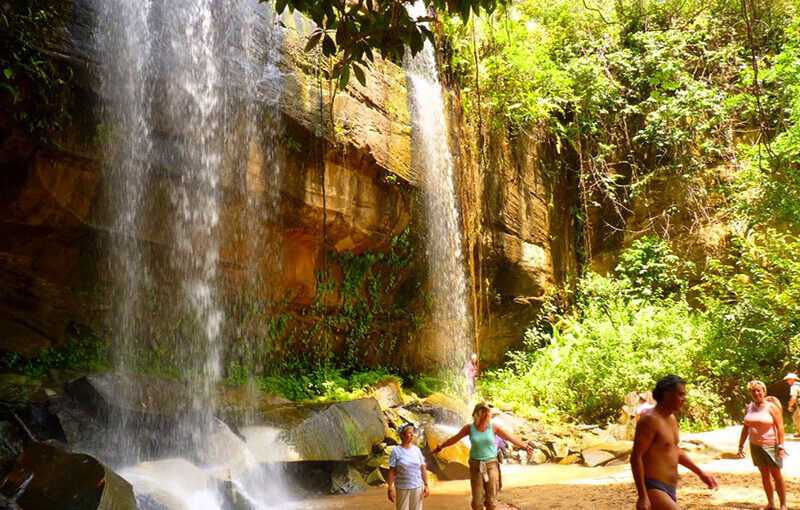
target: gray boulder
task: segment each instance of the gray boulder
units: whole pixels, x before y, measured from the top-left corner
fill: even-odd
[[[131,485],[109,468],[90,455],[71,453],[43,443],[34,443],[26,448],[15,464],[12,470],[0,486],[0,493],[9,498],[14,499],[17,504],[26,510],[72,510],[78,508],[82,510],[136,510],[136,503]]]

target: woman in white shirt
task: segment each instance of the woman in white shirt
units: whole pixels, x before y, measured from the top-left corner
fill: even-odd
[[[398,430],[401,441],[401,445],[396,446],[391,453],[389,461],[388,486],[388,499],[396,504],[396,510],[422,510],[422,498],[429,496],[429,490],[426,467],[422,451],[412,443],[416,432],[413,424],[405,424]]]

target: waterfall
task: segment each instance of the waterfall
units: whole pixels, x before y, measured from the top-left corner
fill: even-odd
[[[255,0],[93,0],[96,17],[93,41],[98,61],[100,116],[96,137],[104,151],[103,190],[104,213],[109,226],[108,275],[113,284],[111,319],[115,393],[131,403],[142,396],[141,378],[127,373],[166,370],[181,378],[189,402],[168,402],[178,410],[176,422],[148,434],[138,415],[120,406],[109,418],[109,440],[99,454],[130,476],[141,508],[162,504],[153,494],[166,494],[188,508],[221,509],[231,503],[218,479],[223,472],[231,487],[254,509],[283,507],[279,475],[265,472],[253,459],[243,442],[216,419],[215,390],[222,374],[224,310],[221,255],[225,243],[236,237],[247,246],[237,262],[244,270],[247,290],[262,293],[263,276],[256,259],[269,245],[264,226],[276,216],[278,193],[274,184],[278,170],[274,157],[276,113],[260,116],[270,98],[259,97],[262,81],[270,79],[268,37],[273,15]],[[238,188],[243,212],[240,218],[225,219]],[[248,171],[248,163],[255,159],[258,169]]]
[[[426,251],[433,304],[432,327],[440,363],[458,369],[468,359],[472,344],[467,306],[467,285],[462,247],[461,225],[456,197],[453,162],[448,142],[443,93],[438,77],[434,49],[427,40],[423,49],[414,57],[407,57],[405,64],[409,110],[412,127],[412,165],[419,169],[425,202],[425,215],[427,235]],[[428,14],[423,2],[418,1],[407,10],[414,19]]]

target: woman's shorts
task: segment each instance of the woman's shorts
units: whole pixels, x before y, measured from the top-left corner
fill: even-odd
[[[778,453],[778,449],[776,445],[764,446],[750,444],[750,451],[753,462],[754,465],[760,467],[777,467],[782,469],[783,463]]]

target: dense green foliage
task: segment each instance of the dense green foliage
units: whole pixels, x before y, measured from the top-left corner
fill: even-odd
[[[572,297],[576,306],[570,312],[561,316],[546,330],[531,328],[526,335],[527,350],[510,354],[506,367],[490,373],[481,388],[491,399],[505,402],[526,412],[531,406],[585,420],[603,421],[617,416],[625,395],[630,391],[651,389],[658,378],[671,373],[681,373],[687,380],[700,381],[707,372],[706,344],[711,338],[711,324],[705,314],[693,312],[682,291],[669,294],[651,291],[665,280],[670,286],[679,281],[678,289],[686,285],[680,274],[680,263],[663,242],[648,239],[638,243],[623,255],[615,276],[604,277],[591,272],[581,278]],[[714,409],[702,409],[692,417],[712,425],[721,418],[721,410],[718,406]],[[711,389],[701,384],[692,388],[693,396],[702,396]],[[661,274],[652,273],[650,267],[664,268]],[[648,264],[640,264],[649,255]]]
[[[423,47],[426,40],[434,43],[434,37],[427,23],[434,18],[427,16],[415,18],[408,13],[407,2],[396,0],[356,0],[275,0],[275,11],[282,14],[287,7],[290,12],[298,11],[308,16],[316,24],[316,28],[309,36],[306,47],[306,51],[319,47],[324,56],[338,58],[329,77],[343,90],[348,84],[351,72],[363,86],[366,81],[364,69],[369,68],[374,59],[373,51],[385,58],[401,63],[406,50],[416,55]],[[470,13],[493,12],[499,0],[424,0],[424,5],[429,9],[459,13],[462,18],[468,20]],[[259,0],[270,4],[272,0]]]
[[[528,138],[553,147],[558,171],[576,173],[580,183],[580,206],[573,211],[584,230],[590,217],[600,217],[614,229],[626,231],[635,200],[652,201],[650,184],[659,180],[687,190],[690,199],[653,212],[663,227],[632,235],[660,235],[641,238],[620,255],[615,271],[604,277],[587,270],[573,286],[557,289],[527,333],[525,350],[510,354],[506,367],[487,375],[482,388],[486,396],[523,408],[537,407],[578,420],[614,420],[627,391],[650,389],[657,377],[673,371],[692,381],[689,415],[703,427],[720,422],[726,410],[734,415],[741,410],[744,384],[753,377],[773,382],[787,366],[797,367],[800,329],[797,254],[800,229],[800,14],[795,2],[779,0],[704,1],[638,0],[540,2],[521,0],[502,5],[493,14],[473,19],[466,25],[454,16],[443,18],[446,73],[459,88],[467,120],[483,137],[478,152],[486,152],[486,140]],[[698,268],[671,251],[668,236],[689,233],[669,230],[670,216],[723,219],[730,228],[729,251],[719,260],[704,261]],[[588,262],[595,253],[586,234],[583,254]],[[479,160],[489,167],[503,163],[484,157]]]
[[[72,76],[72,68],[56,65],[46,51],[47,42],[62,21],[63,2],[37,0],[29,2],[4,3],[0,8],[0,114],[10,119],[30,133],[37,133],[49,141],[52,135],[60,130],[68,118],[67,105],[70,94],[68,83]]]
[[[0,356],[0,372],[13,372],[35,377],[42,377],[48,375],[49,371],[62,369],[92,371],[101,371],[109,368],[108,351],[108,343],[94,332],[86,328],[76,327],[67,342],[60,348],[47,348],[31,359],[26,359],[15,353],[5,353]]]

